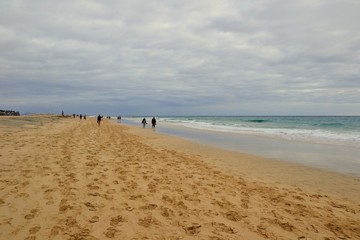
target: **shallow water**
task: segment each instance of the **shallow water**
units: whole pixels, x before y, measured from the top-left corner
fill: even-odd
[[[176,125],[166,122],[160,122],[157,127],[156,131],[181,137],[205,144],[229,150],[242,152],[264,157],[274,159],[286,161],[345,174],[355,175],[360,177],[360,148],[351,146],[317,143],[266,136],[262,136],[251,134],[223,132],[192,128]],[[131,119],[126,119],[122,122],[133,125],[141,125]]]

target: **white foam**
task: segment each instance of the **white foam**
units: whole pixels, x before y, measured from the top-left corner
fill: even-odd
[[[222,125],[215,124],[210,122],[202,122],[189,119],[181,119],[161,118],[161,121],[171,124],[191,128],[203,130],[222,132],[226,132],[246,134],[274,137],[290,140],[319,143],[342,145],[354,146],[360,148],[360,133],[343,132],[327,131],[329,130],[317,129],[312,130],[310,129],[301,129],[279,128],[266,128],[246,127],[240,124]]]

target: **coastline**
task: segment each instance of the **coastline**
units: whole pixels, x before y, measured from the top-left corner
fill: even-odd
[[[295,162],[269,158],[259,155],[241,152],[230,148],[219,147],[199,141],[193,141],[186,137],[182,137],[157,130],[155,131],[149,128],[145,129],[131,125],[129,131],[146,139],[148,144],[155,148],[157,147],[169,149],[187,154],[192,154],[200,156],[212,165],[231,175],[245,176],[253,181],[257,182],[286,185],[286,187],[298,187],[305,188],[310,191],[356,200],[360,200],[360,177],[356,175],[342,173],[325,169],[308,166]],[[352,184],[354,188],[348,189]]]
[[[33,124],[15,125],[2,125],[0,120],[1,145],[3,149],[0,154],[0,239],[136,239],[146,238],[155,239],[311,239],[360,238],[360,204],[360,178],[310,168],[298,165],[220,149],[142,128],[119,124],[106,120],[98,127],[94,118],[85,120],[39,116]]]
[[[320,143],[308,142],[296,140],[282,139],[278,137],[240,133],[223,132],[192,128],[172,124],[165,122],[161,122],[157,128],[158,132],[181,137],[198,143],[205,144],[215,147],[238,152],[286,162],[295,163],[314,168],[360,177],[360,161],[358,156],[360,156],[360,147]],[[125,119],[125,123],[132,125],[138,125],[135,123]]]

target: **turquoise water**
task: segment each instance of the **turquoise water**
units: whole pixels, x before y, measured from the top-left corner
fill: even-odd
[[[178,117],[159,117],[157,121],[197,129],[208,130],[222,132],[227,132],[276,137],[289,140],[295,140],[309,142],[336,144],[360,147],[360,116],[264,116],[260,117],[246,116],[206,116],[202,117],[184,116]]]

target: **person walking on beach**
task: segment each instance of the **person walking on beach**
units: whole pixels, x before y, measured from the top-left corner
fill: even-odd
[[[154,130],[156,125],[156,121],[155,117],[153,117],[151,123],[152,121],[152,127]]]
[[[145,126],[147,123],[145,118],[144,117],[142,121],[143,127],[144,129],[145,127]]]
[[[97,118],[97,122],[100,127],[101,120],[102,116],[101,118],[100,113]]]

